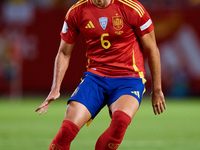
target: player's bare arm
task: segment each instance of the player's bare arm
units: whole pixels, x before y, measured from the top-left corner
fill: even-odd
[[[69,63],[71,55],[72,50],[74,46],[74,44],[69,44],[65,42],[65,41],[61,39],[60,47],[59,48],[55,61],[54,72],[53,81],[50,93],[49,94],[43,103],[35,110],[36,112],[40,110],[41,110],[39,114],[42,114],[44,110],[45,112],[46,114],[48,109],[48,108],[51,101],[56,100],[60,95],[60,87],[66,71],[69,65]]]
[[[140,38],[145,53],[147,54],[149,67],[151,73],[152,83],[152,90],[151,97],[153,109],[155,115],[163,113],[163,110],[167,108],[166,105],[164,95],[162,91],[161,82],[161,70],[160,55],[156,42],[155,38],[155,34],[153,30],[152,32],[149,33]]]

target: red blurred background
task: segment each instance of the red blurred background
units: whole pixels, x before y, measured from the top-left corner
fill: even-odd
[[[70,6],[77,1],[75,0],[68,1],[60,0],[31,0],[5,0],[0,2],[0,88],[0,96],[21,96],[31,94],[37,95],[40,94],[48,94],[51,87],[53,76],[53,72],[54,60],[59,46],[60,38],[60,31],[61,31],[65,15]],[[162,79],[165,95],[182,97],[187,96],[200,96],[200,10],[200,0],[152,0],[138,0],[143,4],[150,14],[154,22],[157,41],[161,54],[162,70]],[[79,83],[79,80],[85,70],[85,62],[86,64],[85,51],[86,47],[84,37],[80,35],[73,51],[70,66],[67,72],[62,85],[62,94],[72,92]],[[147,61],[145,62],[147,70],[146,77],[148,81],[147,84],[147,93],[149,93],[151,85],[150,80],[150,73],[148,72]]]

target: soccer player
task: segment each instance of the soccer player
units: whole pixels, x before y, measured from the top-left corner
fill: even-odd
[[[85,123],[90,123],[105,105],[109,107],[111,118],[111,123],[107,130],[100,136],[96,143],[95,150],[116,150],[120,144],[127,128],[138,109],[141,102],[142,96],[145,91],[145,71],[144,66],[143,53],[146,53],[152,78],[152,91],[151,96],[154,115],[161,114],[166,107],[165,101],[161,85],[161,72],[160,55],[156,43],[154,32],[154,27],[151,18],[143,6],[136,0],[80,0],[70,8],[66,15],[61,35],[61,43],[55,61],[54,74],[52,88],[47,98],[35,111],[41,110],[39,114],[46,113],[48,109],[50,102],[56,99],[60,96],[60,86],[66,71],[69,65],[70,56],[79,32],[82,32],[86,38],[87,48],[86,55],[88,59],[87,64],[87,72],[85,72],[79,85],[69,99],[65,115],[65,118],[59,131],[50,144],[49,150],[69,150],[71,142]]]

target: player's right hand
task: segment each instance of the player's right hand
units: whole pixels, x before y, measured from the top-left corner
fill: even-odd
[[[46,114],[50,103],[50,102],[56,100],[58,97],[59,99],[60,93],[59,91],[52,90],[48,96],[45,100],[35,111],[36,112],[40,110],[41,110],[39,114],[40,116],[42,114],[45,109],[45,112]]]

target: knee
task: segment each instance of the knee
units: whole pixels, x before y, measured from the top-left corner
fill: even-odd
[[[120,110],[118,110],[114,112],[112,116],[112,122],[116,122],[118,125],[122,125],[126,127],[127,128],[131,121],[131,117],[127,114],[124,112]]]
[[[68,104],[65,115],[65,120],[69,120],[75,124],[80,128],[78,129],[81,129],[87,121],[91,118],[91,114],[86,107],[82,104],[76,101],[72,101]]]
[[[114,112],[112,116],[112,120],[110,125],[108,129],[100,136],[96,144],[95,149],[96,150],[116,150],[120,144],[122,140],[126,130],[131,121],[131,117],[124,112],[119,110],[118,110]]]

